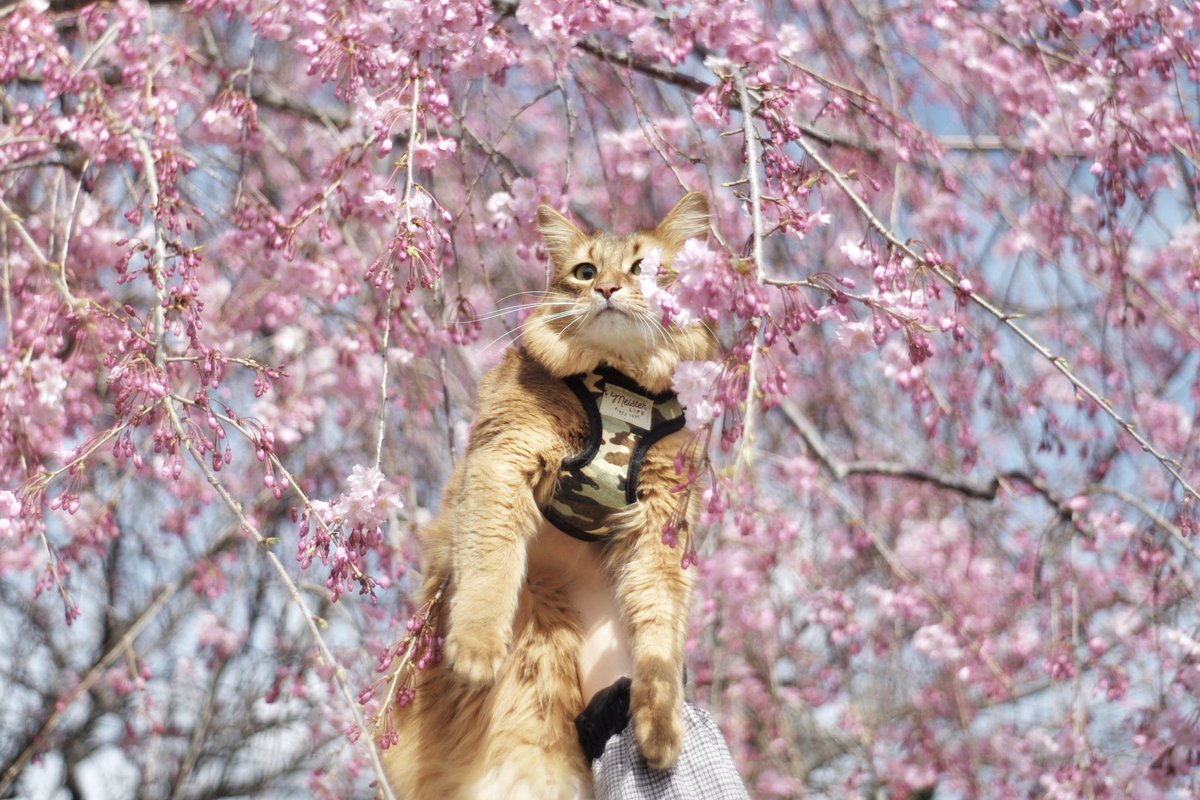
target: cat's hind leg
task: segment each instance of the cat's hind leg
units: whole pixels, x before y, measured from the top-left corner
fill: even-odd
[[[525,745],[516,748],[507,755],[504,762],[493,767],[467,795],[478,800],[594,800],[591,774],[581,772],[576,758],[568,759],[557,758],[539,746]]]
[[[490,716],[485,771],[471,796],[484,800],[589,800],[593,797],[591,773],[579,745],[573,719],[584,708],[578,678],[577,657],[580,645],[579,617],[566,590],[554,582],[541,582],[535,574],[522,592],[515,643],[491,693],[488,709]]]

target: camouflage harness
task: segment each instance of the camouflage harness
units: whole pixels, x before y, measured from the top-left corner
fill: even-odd
[[[652,394],[617,370],[602,366],[590,373],[568,377],[564,381],[579,399],[588,417],[588,441],[583,452],[562,462],[555,493],[543,512],[548,521],[572,537],[591,542],[601,540],[614,530],[607,521],[610,514],[627,508],[637,502],[638,475],[649,448],[664,437],[683,428],[685,423],[684,410],[673,393]]]

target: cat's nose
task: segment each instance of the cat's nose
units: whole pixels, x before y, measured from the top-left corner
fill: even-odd
[[[612,283],[607,284],[603,284],[595,286],[595,291],[601,294],[606,299],[610,299],[613,294],[620,289],[620,286]]]

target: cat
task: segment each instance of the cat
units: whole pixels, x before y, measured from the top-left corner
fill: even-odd
[[[594,693],[623,675],[631,675],[630,715],[638,748],[653,769],[670,768],[682,745],[683,665],[692,576],[681,564],[682,553],[663,542],[664,525],[670,517],[687,533],[697,517],[693,501],[680,517],[676,458],[688,437],[681,418],[672,420],[619,487],[633,501],[606,516],[588,508],[589,477],[566,468],[590,447],[599,469],[628,469],[630,428],[609,436],[597,456],[594,413],[587,410],[588,396],[623,407],[614,412],[648,428],[650,418],[672,417],[672,374],[679,361],[713,358],[718,344],[705,325],[664,326],[639,287],[642,259],[657,258],[664,274],[686,240],[708,234],[710,207],[703,193],[687,193],[655,229],[623,235],[586,233],[544,204],[537,210],[537,225],[553,269],[549,290],[524,325],[523,338],[482,381],[467,452],[451,476],[438,517],[421,533],[426,578],[422,600],[429,603],[446,580],[445,595],[432,611],[445,638],[443,661],[419,672],[411,706],[391,709],[398,740],[383,753],[389,776],[399,798],[571,799],[592,797],[591,775],[572,723]]]

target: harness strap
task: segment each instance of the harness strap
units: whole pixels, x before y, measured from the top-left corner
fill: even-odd
[[[624,374],[610,367],[601,367],[591,372],[563,379],[580,402],[588,419],[588,433],[584,450],[562,462],[554,496],[542,511],[549,521],[568,535],[589,542],[600,541],[614,530],[607,520],[613,512],[624,510],[637,502],[638,476],[649,449],[662,438],[683,428],[685,422],[684,411],[673,392],[651,393]]]

